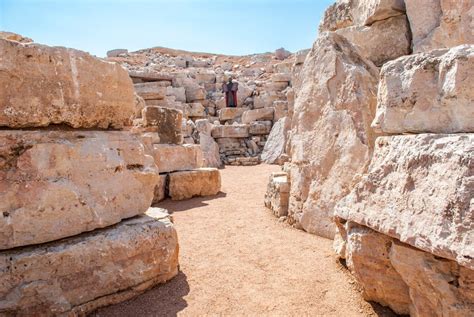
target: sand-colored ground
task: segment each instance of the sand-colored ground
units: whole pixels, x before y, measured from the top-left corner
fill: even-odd
[[[280,222],[262,205],[269,173],[280,170],[278,166],[261,165],[253,167],[226,167],[222,172],[222,193],[216,197],[198,198],[180,202],[166,201],[159,206],[172,212],[178,233],[180,246],[180,274],[171,281],[155,288],[132,300],[99,310],[95,316],[172,316],[177,314],[183,316],[221,315],[272,316],[298,316],[302,315],[321,316],[366,316],[375,315],[386,316],[391,314],[379,306],[370,304],[364,301],[354,281],[343,266],[336,261],[332,248],[332,241],[302,232]]]

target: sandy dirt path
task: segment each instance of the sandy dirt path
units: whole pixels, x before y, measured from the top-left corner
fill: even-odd
[[[204,315],[299,316],[303,315],[320,316],[387,316],[392,314],[377,306],[364,301],[353,279],[336,260],[332,248],[332,241],[302,232],[280,222],[262,205],[268,177],[272,171],[279,171],[279,166],[260,165],[253,167],[226,167],[222,172],[222,193],[216,197],[196,198],[181,202],[163,201],[160,206],[172,212],[178,233],[180,246],[180,274],[171,281],[157,287],[134,299],[120,304],[100,309],[95,316],[200,316]]]

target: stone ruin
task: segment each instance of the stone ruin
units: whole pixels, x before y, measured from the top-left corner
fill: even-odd
[[[149,207],[167,196],[174,200],[217,194],[220,189],[220,173],[216,168],[203,168],[203,155],[199,145],[182,145],[182,112],[172,109],[147,107],[139,108],[141,100],[135,95],[133,83],[127,72],[120,65],[101,60],[81,51],[60,47],[48,47],[11,33],[0,33],[0,44],[0,211],[0,316],[31,316],[84,315],[102,306],[126,300],[174,277],[178,272],[178,238],[171,218],[165,209]],[[137,116],[143,120],[139,127],[131,125]]]
[[[181,110],[183,115],[181,132],[184,144],[197,144],[202,149],[205,167],[221,167],[225,165],[255,165],[261,162],[281,164],[287,160],[285,142],[290,125],[288,119],[292,112],[294,100],[293,80],[300,71],[308,50],[303,50],[294,54],[280,48],[274,53],[258,54],[247,56],[230,56],[188,52],[158,47],[134,52],[115,50],[108,52],[109,60],[117,62],[126,68],[133,80],[139,107],[150,111],[164,108]],[[237,95],[237,108],[227,108],[221,85],[230,77],[240,85]],[[138,130],[147,124],[139,111],[133,124]]]
[[[302,67],[295,90],[295,101],[287,153],[291,157],[280,173],[274,173],[270,178],[264,204],[276,215],[303,230],[334,240],[334,247],[338,257],[345,263],[361,285],[365,299],[390,307],[395,313],[416,316],[472,316],[474,311],[474,83],[474,34],[473,21],[474,3],[469,0],[454,1],[442,0],[339,0],[328,8],[320,25],[320,33]]]

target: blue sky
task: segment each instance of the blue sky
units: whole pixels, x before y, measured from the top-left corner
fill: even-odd
[[[305,48],[309,48],[316,37],[319,21],[326,7],[335,0],[168,0],[94,0],[0,0],[0,29],[18,33],[32,38],[39,43],[72,47],[87,51],[99,56],[104,56],[107,50],[118,48],[126,48],[130,50],[159,46],[196,51],[239,55],[271,51],[281,47],[294,51]]]

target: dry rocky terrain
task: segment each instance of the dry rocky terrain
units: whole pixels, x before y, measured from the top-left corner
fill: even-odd
[[[94,313],[98,316],[165,315],[355,315],[474,316],[474,4],[472,0],[338,0],[327,9],[319,26],[319,34],[311,49],[292,53],[281,48],[271,53],[237,56],[190,52],[158,47],[132,52],[120,49],[112,50],[104,60],[75,49],[44,46],[18,34],[0,31],[0,264],[0,316],[73,316]],[[238,85],[237,107],[227,108],[221,85],[231,77]]]

